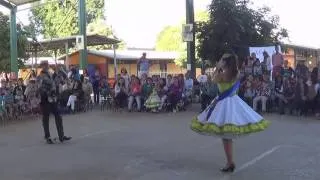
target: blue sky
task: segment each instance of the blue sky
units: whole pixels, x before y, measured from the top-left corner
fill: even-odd
[[[163,27],[167,25],[177,24],[185,17],[185,0],[105,0],[107,23],[113,27],[118,37],[126,41],[129,46],[142,47],[153,47],[155,43],[156,37]],[[272,8],[273,13],[279,15],[281,25],[289,30],[290,39],[292,43],[300,45],[311,46],[320,48],[320,38],[319,34],[320,30],[320,24],[316,18],[319,17],[320,0],[304,0],[303,2],[296,0],[252,0],[256,6],[260,6],[267,5]],[[195,9],[205,9],[212,0],[194,0],[195,5]],[[27,19],[28,11],[19,11],[17,22],[22,21],[24,24],[28,24]],[[0,8],[0,10],[9,13],[4,8]]]

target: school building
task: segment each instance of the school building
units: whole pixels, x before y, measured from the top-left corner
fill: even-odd
[[[97,69],[98,69],[102,75],[108,77],[109,79],[113,79],[116,73],[119,74],[122,68],[125,68],[130,75],[138,75],[138,67],[137,63],[140,58],[144,52],[147,54],[147,59],[150,59],[151,66],[149,71],[151,75],[159,75],[164,78],[168,73],[173,75],[182,73],[186,73],[186,69],[180,67],[173,62],[179,57],[179,53],[173,52],[161,52],[149,50],[145,51],[141,50],[117,50],[116,52],[112,50],[88,50],[88,54],[87,59],[88,64],[87,68],[89,75]],[[68,57],[65,55],[57,59],[62,60],[69,66],[79,66],[79,52],[77,51],[73,53],[68,55]]]
[[[283,50],[284,59],[288,61],[290,66],[294,68],[295,68],[298,63],[300,62],[304,62],[307,67],[311,70],[315,67],[317,67],[319,66],[320,56],[320,49],[315,48],[311,47],[301,46],[290,44],[282,44],[281,47]]]

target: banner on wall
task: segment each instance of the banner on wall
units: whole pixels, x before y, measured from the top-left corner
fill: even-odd
[[[268,53],[271,58],[272,58],[272,56],[275,52],[275,46],[267,46],[265,47],[251,47],[249,48],[250,54],[253,53],[255,53],[257,58],[260,60],[261,63],[264,59],[263,54],[264,50],[265,51]],[[279,45],[279,51],[281,54],[281,48]]]

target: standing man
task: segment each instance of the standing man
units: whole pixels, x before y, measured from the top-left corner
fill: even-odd
[[[305,61],[298,61],[298,63],[295,69],[295,73],[298,77],[302,77],[305,81],[307,81],[309,73],[309,69],[308,68],[305,64]]]
[[[100,74],[98,67],[95,71],[95,72],[92,78],[93,93],[94,95],[94,102],[95,104],[99,104],[100,102],[100,93],[99,89],[100,85],[100,79],[101,81]]]
[[[57,95],[58,95],[54,80],[53,79],[48,70],[49,70],[49,66],[47,61],[43,61],[42,60],[41,65],[42,70],[39,78],[40,78],[39,90],[41,98],[40,107],[41,105],[42,115],[42,120],[45,137],[46,142],[49,144],[53,144],[53,142],[50,136],[49,125],[49,116],[51,112],[55,117],[55,121],[58,134],[60,143],[71,139],[71,137],[68,137],[64,135],[62,118],[58,111],[57,104]]]
[[[294,77],[294,71],[289,65],[289,64],[288,60],[285,60],[283,66],[282,71],[281,73],[284,78],[289,78]]]
[[[146,58],[146,54],[145,51],[140,59],[139,59],[137,64],[139,65],[139,77],[142,77],[144,73],[145,74],[148,76],[149,74],[149,69],[151,65],[150,66],[150,61]]]
[[[282,68],[284,61],[283,55],[279,52],[279,46],[277,45],[276,44],[275,49],[276,53],[272,55],[272,62],[273,68],[272,73],[272,77],[276,77],[276,75],[281,73],[282,69]]]
[[[271,76],[272,64],[271,59],[267,51],[265,51],[264,50],[263,55],[264,58],[262,63],[263,65],[263,71],[268,73],[269,76]]]

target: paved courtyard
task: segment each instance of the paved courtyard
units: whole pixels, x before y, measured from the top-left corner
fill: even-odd
[[[0,180],[7,180],[230,180],[320,180],[320,121],[309,118],[302,118],[290,116],[282,116],[271,114],[264,116],[272,121],[272,125],[267,131],[235,140],[235,157],[237,169],[233,175],[225,175],[219,172],[219,168],[223,166],[225,162],[222,146],[219,139],[212,137],[206,137],[198,135],[189,130],[189,121],[196,113],[197,108],[195,107],[186,112],[162,114],[105,112],[96,111],[68,116],[64,116],[65,134],[72,136],[73,140],[64,144],[48,145],[44,143],[40,119],[35,119],[12,124],[4,128],[0,128]],[[51,121],[51,130],[52,136],[57,136],[52,116]]]

